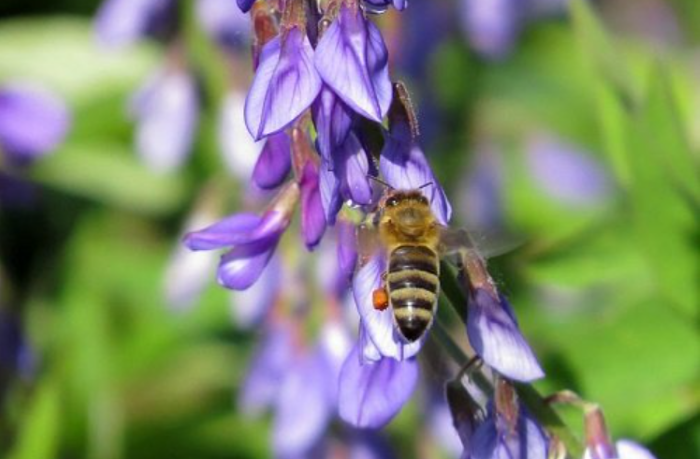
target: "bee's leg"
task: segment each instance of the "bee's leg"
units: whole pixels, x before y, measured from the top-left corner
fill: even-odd
[[[388,308],[389,304],[389,298],[388,293],[385,286],[383,285],[379,288],[374,290],[372,295],[373,307],[377,310],[382,311]]]

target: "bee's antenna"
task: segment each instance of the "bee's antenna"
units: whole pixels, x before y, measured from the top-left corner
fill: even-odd
[[[429,186],[433,186],[435,184],[432,181],[430,182],[428,182],[418,187],[418,189],[422,189]]]
[[[394,189],[391,185],[379,178],[368,174],[367,177],[369,179],[373,180],[389,189],[389,190],[393,191]]]

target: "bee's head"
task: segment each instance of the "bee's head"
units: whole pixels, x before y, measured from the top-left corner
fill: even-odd
[[[434,219],[428,200],[417,188],[413,190],[388,190],[380,203],[383,213],[391,222],[397,230],[409,236],[419,236],[425,232],[432,223]]]

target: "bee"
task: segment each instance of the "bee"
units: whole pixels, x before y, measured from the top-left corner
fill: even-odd
[[[485,260],[476,249],[470,235],[464,229],[453,229],[440,224],[433,212],[428,200],[420,190],[430,183],[416,189],[406,190],[396,190],[388,186],[375,211],[367,215],[357,231],[362,263],[367,260],[369,251],[384,250],[388,266],[382,276],[382,286],[372,293],[373,307],[378,310],[385,310],[391,305],[395,327],[404,341],[410,343],[420,339],[431,326],[436,312],[440,288],[440,260],[445,257],[454,263],[467,279],[469,288],[476,287],[484,288],[496,295],[496,286],[486,269]]]
[[[361,247],[378,246],[385,250],[387,255],[387,270],[382,277],[384,285],[373,292],[373,306],[380,311],[392,306],[395,327],[407,342],[413,342],[420,338],[431,325],[435,314],[439,294],[440,254],[440,236],[442,228],[432,211],[428,200],[419,189],[409,190],[399,190],[389,189],[379,202],[377,210],[369,215],[361,226],[359,235]]]

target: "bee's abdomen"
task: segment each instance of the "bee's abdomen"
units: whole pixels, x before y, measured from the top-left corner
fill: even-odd
[[[388,273],[386,278],[390,301],[398,328],[405,339],[411,342],[417,340],[425,331],[432,322],[439,289],[439,264],[437,254],[427,246],[399,246],[391,253]]]

